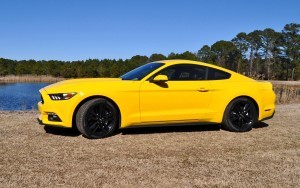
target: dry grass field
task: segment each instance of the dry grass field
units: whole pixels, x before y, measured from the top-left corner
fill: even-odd
[[[0,112],[0,187],[300,187],[300,104],[291,104],[287,105],[278,105],[275,117],[259,125],[251,131],[246,133],[232,133],[219,129],[218,125],[184,127],[149,128],[125,130],[109,138],[98,140],[89,140],[70,130],[49,128],[45,129],[36,122],[37,112]]]

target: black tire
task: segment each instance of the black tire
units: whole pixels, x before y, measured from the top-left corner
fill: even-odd
[[[253,126],[258,120],[258,113],[256,108],[253,102],[249,99],[245,97],[239,97],[241,98],[237,98],[230,102],[226,109],[223,117],[222,126],[225,129],[234,132],[246,132],[251,130]]]
[[[85,137],[93,139],[104,138],[112,135],[117,128],[118,126],[118,111],[116,107],[109,101],[105,99],[101,98],[96,98],[98,99],[93,99],[88,101],[81,106],[78,111],[76,115],[76,125],[78,129]]]

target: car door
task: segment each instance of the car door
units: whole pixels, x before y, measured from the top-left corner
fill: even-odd
[[[141,123],[145,124],[152,123],[158,123],[183,121],[184,122],[205,121],[211,117],[209,106],[212,96],[212,89],[210,83],[206,81],[207,73],[207,68],[203,66],[186,64],[179,64],[175,65],[169,66],[142,83],[140,89],[140,101]],[[152,82],[151,80],[159,74],[168,76],[168,81],[164,82]]]

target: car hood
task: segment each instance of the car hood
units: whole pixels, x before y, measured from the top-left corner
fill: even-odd
[[[93,87],[100,85],[111,85],[112,82],[122,82],[122,79],[120,78],[85,78],[81,79],[72,79],[58,82],[47,86],[42,89],[45,89],[47,93],[55,93],[72,92],[76,92],[78,89],[88,87]]]

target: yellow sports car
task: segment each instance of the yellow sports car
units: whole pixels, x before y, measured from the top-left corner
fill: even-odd
[[[41,100],[37,105],[40,112],[39,121],[45,125],[59,126],[71,128],[75,125],[86,138],[102,138],[112,135],[115,130],[121,128],[145,126],[161,126],[182,124],[189,124],[216,123],[220,124],[229,131],[242,132],[250,130],[256,122],[271,118],[275,112],[275,95],[270,82],[257,81],[232,71],[206,63],[184,60],[167,60],[148,63],[129,72],[118,78],[71,79],[50,85],[40,90]]]

